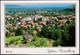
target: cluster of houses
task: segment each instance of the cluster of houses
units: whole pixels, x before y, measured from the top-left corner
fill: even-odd
[[[45,17],[40,15],[31,15],[31,16],[26,16],[26,17],[23,17],[23,16],[14,17],[10,15],[6,15],[6,17],[5,18],[6,20],[5,20],[6,21],[5,24],[6,24],[6,34],[12,35],[11,36],[15,36],[15,32],[17,29],[21,27],[21,28],[25,28],[25,30],[27,30],[33,27],[35,27],[35,30],[32,30],[33,33],[36,33],[37,31],[41,31],[41,29],[43,27],[43,25],[46,25],[48,28],[51,28],[51,26],[54,26],[57,25],[58,27],[61,27],[64,26],[65,23],[67,23],[71,21],[75,20],[75,16],[72,15],[62,15],[63,16],[53,17],[53,16],[45,16]],[[35,26],[36,26],[36,27]]]

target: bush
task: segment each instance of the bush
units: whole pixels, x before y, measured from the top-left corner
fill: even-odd
[[[64,30],[62,38],[63,44],[61,45],[66,46],[75,46],[75,25],[73,24],[75,24],[73,20],[71,23],[70,22],[68,26],[67,24],[64,28]]]
[[[22,32],[22,28],[18,28],[15,32],[15,36],[22,35],[23,33]]]
[[[24,43],[20,40],[18,40],[17,43],[17,45]]]
[[[54,40],[53,46],[60,46],[62,43],[63,42],[59,39],[55,41]]]
[[[31,46],[40,47],[44,46],[43,47],[47,46],[47,39],[46,38],[42,38],[37,37],[33,38],[32,42],[29,42],[25,45],[30,47]]]
[[[6,39],[6,45],[14,44],[18,44],[22,43],[23,39],[23,37],[21,36],[12,36],[7,38]]]
[[[54,27],[50,28],[50,30],[47,26],[43,26],[41,33],[41,35],[45,37],[50,39],[57,40],[58,36],[59,36],[58,33],[58,29],[57,29]]]

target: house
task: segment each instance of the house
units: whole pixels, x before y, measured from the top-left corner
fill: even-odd
[[[6,15],[6,18],[11,18],[13,16],[10,15]]]
[[[23,19],[22,21],[21,19],[21,24],[24,25],[26,25],[26,21]]]
[[[37,34],[37,31],[35,30],[31,31],[34,33],[32,34]]]
[[[61,19],[63,20],[58,20],[59,23],[63,23],[63,24],[67,22],[67,19]]]
[[[38,23],[41,25],[46,25],[46,21],[42,21]]]
[[[34,24],[33,20],[30,20],[29,23],[33,26],[35,26],[35,22]]]
[[[36,28],[37,31],[41,31],[41,26],[39,24]]]
[[[33,19],[30,17],[26,17],[22,19],[26,20],[24,21],[29,21]]]
[[[48,21],[49,19],[49,17],[42,17],[42,21]]]

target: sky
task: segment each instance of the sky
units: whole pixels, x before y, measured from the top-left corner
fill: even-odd
[[[58,7],[73,7],[71,6],[75,4],[50,4],[52,3],[48,4],[47,3],[45,4],[41,4],[37,3],[39,4],[6,4],[6,6],[15,7],[20,7],[33,8],[43,8],[48,7],[46,8]]]

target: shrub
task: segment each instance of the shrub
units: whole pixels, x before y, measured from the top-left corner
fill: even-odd
[[[45,37],[50,39],[57,40],[58,36],[59,36],[58,33],[58,29],[57,29],[54,27],[50,28],[50,30],[47,26],[43,26],[41,33],[41,35]]]
[[[6,45],[14,44],[18,44],[22,43],[23,39],[23,37],[21,36],[12,36],[7,38],[6,39]]]
[[[20,44],[22,44],[22,42],[23,41],[19,40],[17,42],[18,46]]]
[[[75,24],[73,20],[71,23],[70,22],[68,26],[67,24],[64,28],[64,30],[62,38],[63,44],[61,45],[66,46],[75,46],[75,25],[73,24]]]
[[[22,28],[18,28],[15,32],[15,36],[22,35],[23,33],[22,32]]]
[[[25,45],[27,46],[31,47],[30,46],[40,47],[44,46],[43,47],[47,46],[47,39],[43,38],[36,37],[32,39],[34,40],[31,42],[29,42]]]
[[[61,40],[59,39],[55,41],[54,40],[53,46],[58,46],[62,44]]]
[[[13,41],[11,37],[10,38],[6,38],[6,45],[8,45],[12,43]]]

